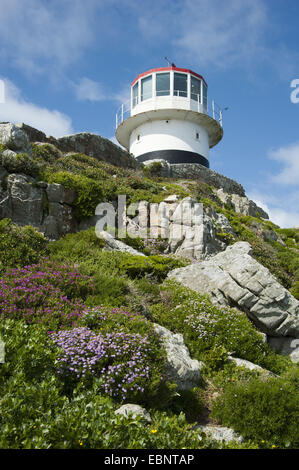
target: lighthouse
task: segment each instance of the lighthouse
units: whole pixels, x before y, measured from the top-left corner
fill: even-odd
[[[212,101],[211,106],[208,97],[208,86],[206,80],[199,74],[188,69],[179,68],[172,64],[171,66],[151,69],[137,76],[131,84],[131,98],[129,103],[122,104],[116,115],[116,137],[119,143],[135,156],[138,161],[143,163],[162,159],[167,161],[171,164],[199,164],[209,168],[209,149],[213,147],[221,140],[223,135],[222,118],[222,110]]]

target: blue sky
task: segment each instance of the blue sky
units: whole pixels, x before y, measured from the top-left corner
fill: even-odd
[[[299,103],[291,102],[291,82],[299,77],[299,4],[297,0],[129,0],[0,0],[0,78],[5,82],[6,102],[0,105],[0,121],[25,122],[55,136],[84,131],[97,133],[108,138],[114,138],[115,111],[129,96],[130,83],[138,74],[151,68],[165,66],[164,56],[168,56],[178,67],[189,68],[203,75],[208,83],[210,96],[222,107],[230,107],[224,114],[224,139],[210,152],[211,168],[242,183],[248,195],[266,209],[274,222],[285,227],[299,226]]]

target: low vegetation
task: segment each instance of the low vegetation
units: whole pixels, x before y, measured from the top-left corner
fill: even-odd
[[[0,338],[5,342],[5,361],[0,367],[2,380],[0,384],[0,448],[83,448],[163,449],[230,448],[298,448],[298,368],[286,357],[278,356],[265,344],[263,336],[243,313],[231,308],[218,308],[209,299],[166,279],[169,270],[187,265],[189,261],[165,254],[165,241],[159,240],[123,239],[146,257],[106,250],[103,240],[97,238],[93,229],[66,236],[55,242],[50,242],[34,228],[17,226],[7,219],[0,220]],[[190,196],[224,214],[232,225],[236,236],[219,235],[226,244],[245,239],[252,245],[254,257],[271,271],[283,285],[299,299],[299,229],[284,230],[258,217],[241,216],[221,202],[210,185],[188,181],[178,181],[159,177],[160,166],[154,165],[141,172],[117,168],[82,154],[63,154],[52,145],[33,145],[34,158],[22,155],[1,162],[8,173],[18,171],[20,162],[24,173],[48,182],[61,184],[77,191],[75,209],[78,220],[93,214],[98,202],[115,200],[119,194],[126,194],[128,203],[143,200],[159,202],[172,193],[181,197]],[[203,362],[202,382],[191,390],[178,393],[177,386],[165,376],[166,353],[153,327],[154,321],[176,333],[181,333],[192,357]],[[212,441],[194,426],[206,421],[232,428],[244,437],[244,444]],[[144,406],[151,413],[152,421],[149,425],[140,416],[132,422],[114,412],[122,404],[131,402]],[[270,379],[258,371],[238,367],[228,359],[230,355],[250,361],[272,372]],[[1,158],[6,147],[1,146]]]

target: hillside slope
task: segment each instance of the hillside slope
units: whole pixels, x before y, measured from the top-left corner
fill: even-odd
[[[248,291],[258,296],[253,305],[270,295],[270,299],[261,314],[265,320],[277,316],[277,309],[298,321],[299,309],[299,229],[280,229],[268,219],[267,215],[247,198],[241,185],[210,170],[197,168],[179,178],[179,168],[169,168],[165,162],[154,163],[146,167],[136,166],[131,156],[98,136],[80,134],[56,140],[24,125],[0,124],[0,338],[5,342],[5,362],[0,365],[4,380],[0,386],[0,447],[5,448],[148,448],[298,448],[298,371],[296,349],[297,325],[280,331],[277,325],[268,331],[261,329],[262,321],[254,323],[248,304]],[[117,198],[126,194],[126,235],[116,230],[116,239],[108,234],[101,238],[94,228],[102,218],[94,213],[98,203],[112,203],[117,217]],[[202,273],[186,284],[181,280],[185,271],[215,273],[219,266],[223,269],[224,258],[227,272],[234,273],[234,281],[248,270],[244,261],[255,268],[254,274],[233,287],[219,280],[215,290],[203,290]],[[133,426],[120,407],[129,403],[145,408],[149,414],[137,407]],[[262,273],[264,286],[254,291],[251,278],[257,272]],[[240,288],[247,289],[245,309],[235,294]],[[226,258],[240,246],[246,246],[247,253],[233,258]],[[214,302],[219,292],[227,302]],[[139,216],[128,209],[135,202]],[[201,209],[199,221],[195,222],[194,213]],[[150,218],[154,206],[155,216]],[[111,157],[114,165],[107,163]]]

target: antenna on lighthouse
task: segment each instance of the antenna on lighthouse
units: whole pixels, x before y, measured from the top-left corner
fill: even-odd
[[[177,66],[173,63],[165,56],[164,58],[167,62],[169,67],[175,67]]]

